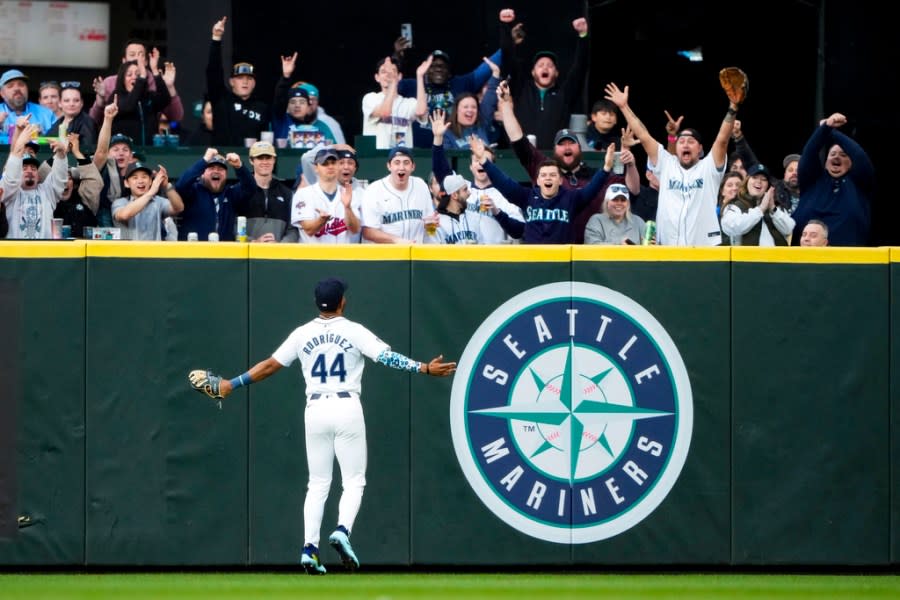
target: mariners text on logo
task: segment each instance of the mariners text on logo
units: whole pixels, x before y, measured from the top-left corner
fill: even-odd
[[[614,290],[590,284],[562,282],[528,290],[500,306],[480,327],[464,352],[453,388],[451,419],[455,449],[466,477],[484,503],[508,524],[541,539],[565,543],[583,543],[608,538],[632,527],[654,510],[672,487],[686,458],[692,425],[692,405],[689,381],[680,355],[662,326],[644,308]]]

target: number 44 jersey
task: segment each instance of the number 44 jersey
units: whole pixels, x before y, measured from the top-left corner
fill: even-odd
[[[306,395],[345,392],[360,393],[365,357],[375,360],[382,351],[390,350],[390,346],[365,327],[341,316],[329,318],[318,317],[295,329],[272,355],[284,367],[290,366],[296,358],[300,360],[306,387]]]

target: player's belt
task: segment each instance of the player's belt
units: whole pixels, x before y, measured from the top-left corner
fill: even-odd
[[[331,394],[314,393],[309,396],[309,400],[317,400],[321,398]],[[333,394],[334,395],[340,398],[350,398],[352,397],[351,393],[347,392],[338,392]]]

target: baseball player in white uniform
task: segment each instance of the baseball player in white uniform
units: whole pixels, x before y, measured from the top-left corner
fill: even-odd
[[[317,180],[314,184],[299,188],[293,196],[291,223],[299,229],[301,243],[353,243],[357,241],[361,226],[359,216],[361,212],[361,194],[348,185],[338,185],[338,152],[332,148],[323,148],[318,151],[314,160]]]
[[[704,150],[699,132],[690,128],[682,129],[677,135],[675,155],[670,154],[651,134],[629,106],[629,88],[620,89],[614,82],[605,87],[606,97],[617,105],[647,154],[648,160],[660,182],[657,215],[657,242],[662,245],[693,246],[711,246],[721,244],[721,234],[716,213],[718,188],[725,171],[728,144],[739,106],[729,101],[729,107],[708,155],[704,157]]]
[[[423,179],[411,175],[416,168],[411,149],[397,146],[389,151],[387,167],[390,175],[376,181],[368,186],[363,201],[363,239],[368,242],[381,243],[422,243],[425,235],[423,218],[433,214],[435,210],[427,183]]]
[[[304,546],[300,562],[309,574],[323,574],[327,571],[320,561],[318,547],[324,507],[331,486],[333,461],[337,458],[341,474],[343,489],[339,504],[338,526],[329,537],[329,544],[338,552],[345,567],[352,570],[360,565],[349,539],[362,500],[367,460],[366,433],[360,399],[361,381],[366,357],[392,368],[435,376],[448,376],[456,370],[456,362],[443,362],[443,355],[426,362],[418,362],[394,351],[367,328],[344,317],[347,285],[342,279],[329,278],[318,282],[315,291],[315,302],[320,312],[319,316],[294,330],[272,355],[234,379],[221,381],[219,391],[224,398],[235,389],[264,379],[299,359],[306,387],[305,432],[309,480],[304,506]]]

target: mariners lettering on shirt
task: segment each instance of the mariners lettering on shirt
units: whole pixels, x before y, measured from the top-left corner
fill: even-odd
[[[405,128],[409,126],[411,121],[407,118],[400,116],[392,115],[380,117],[379,122],[382,123]]]
[[[659,442],[640,435],[635,447],[647,456],[640,463],[632,459],[626,461],[608,477],[570,486],[569,482],[539,476],[539,472],[521,465],[516,454],[509,451],[506,438],[500,438],[482,446],[480,450],[485,463],[490,464],[499,461],[509,462],[508,467],[500,470],[495,488],[502,493],[522,495],[517,486],[526,486],[527,494],[526,506],[537,513],[545,502],[554,503],[544,509],[554,511],[558,517],[566,517],[570,510],[578,511],[585,517],[597,514],[598,503],[609,502],[618,505],[628,500],[619,484],[622,479],[629,478],[640,489],[650,476],[641,464],[651,465],[648,469],[657,470],[659,465],[652,464],[662,455],[664,446]]]
[[[542,222],[551,221],[557,221],[567,223],[569,222],[569,210],[559,208],[551,209],[539,207],[528,207],[525,214],[526,222],[534,222],[538,221]]]
[[[680,179],[672,178],[668,181],[668,190],[684,193],[685,192],[691,192],[702,189],[704,184],[703,178],[699,178],[691,182],[686,182]]]
[[[390,224],[408,220],[421,220],[423,217],[423,212],[419,209],[409,209],[411,210],[406,210],[389,213],[384,214],[382,218],[382,224]]]
[[[233,106],[235,112],[239,113],[254,121],[261,122],[262,114],[249,108],[244,108],[241,102],[235,102]]]
[[[460,230],[444,236],[444,242],[447,244],[456,244],[460,243],[467,244],[478,244],[478,237],[477,233],[469,230]]]
[[[313,349],[321,345],[326,343],[339,345],[338,346],[346,352],[353,348],[353,345],[339,334],[331,333],[316,335],[309,339],[303,346],[303,352],[308,355],[311,355]]]

